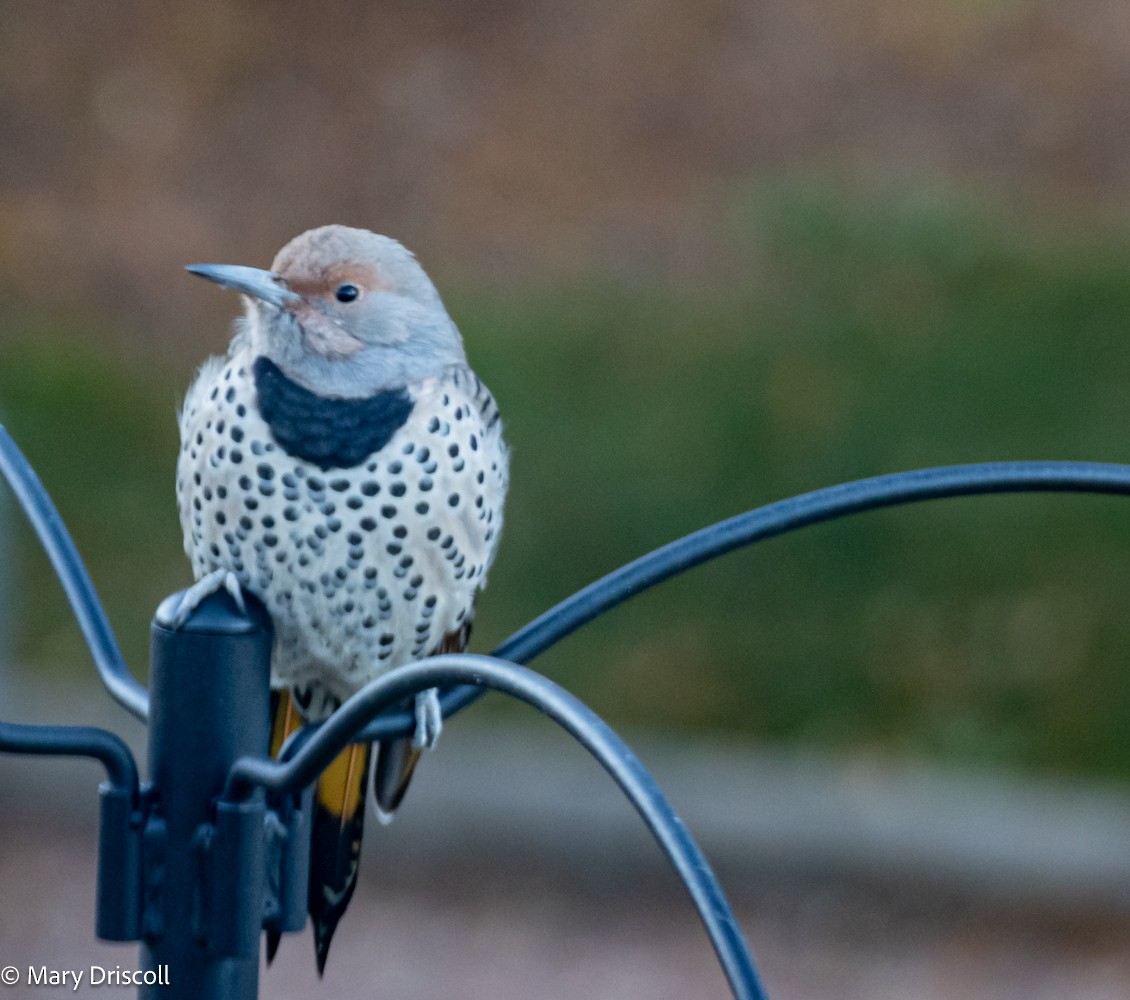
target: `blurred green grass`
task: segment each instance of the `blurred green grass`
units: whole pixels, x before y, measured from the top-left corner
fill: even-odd
[[[920,466],[1024,457],[1130,461],[1130,233],[1022,218],[994,210],[985,195],[925,187],[859,192],[817,181],[762,186],[743,205],[731,235],[751,267],[724,288],[659,290],[596,282],[523,293],[447,293],[473,362],[502,403],[513,454],[512,492],[502,550],[481,608],[476,647],[484,650],[551,604],[621,563],[686,532],[760,504],[844,480]],[[1130,646],[1130,506],[1114,497],[1008,497],[959,500],[870,514],[766,543],[675,580],[583,630],[537,663],[616,724],[1068,773],[1130,775],[1130,685],[1123,654]],[[0,346],[0,412],[42,476],[79,542],[132,664],[144,663],[147,620],[162,595],[187,581],[173,501],[174,405],[192,373],[80,350],[60,329],[24,320]],[[24,532],[18,605],[23,660],[54,672],[85,659],[48,569]]]

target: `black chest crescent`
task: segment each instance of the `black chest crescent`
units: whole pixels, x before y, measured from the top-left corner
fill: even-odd
[[[414,406],[414,400],[405,388],[382,390],[368,397],[357,399],[322,397],[292,381],[268,358],[259,356],[252,365],[260,412],[277,443],[291,456],[312,463],[324,470],[356,466],[383,447],[407,420]]]

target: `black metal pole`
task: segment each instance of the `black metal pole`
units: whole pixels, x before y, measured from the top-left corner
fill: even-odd
[[[258,994],[259,946],[266,881],[262,797],[235,809],[217,805],[233,762],[244,755],[261,756],[268,753],[270,622],[262,607],[249,600],[251,616],[240,614],[229,595],[222,592],[207,598],[177,631],[159,624],[166,617],[160,610],[151,630],[151,687],[149,729],[149,776],[154,789],[154,805],[144,838],[146,882],[141,968],[158,982],[140,987],[140,997],[150,1000],[255,1000]]]

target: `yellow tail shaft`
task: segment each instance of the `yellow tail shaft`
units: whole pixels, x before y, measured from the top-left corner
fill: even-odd
[[[337,924],[349,904],[356,886],[363,830],[366,782],[369,769],[370,749],[369,745],[353,745],[341,753],[322,774],[315,789],[312,824],[308,909],[313,925],[318,971],[322,973]],[[276,692],[273,697],[271,752],[276,756],[287,738],[304,723],[290,693]],[[279,945],[277,935],[268,939],[268,962]]]

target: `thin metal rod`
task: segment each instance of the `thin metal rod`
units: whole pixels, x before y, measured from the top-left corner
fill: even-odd
[[[225,792],[232,798],[246,797],[258,785],[278,794],[294,791],[310,783],[352,740],[353,734],[377,713],[404,699],[434,687],[455,684],[471,684],[508,694],[541,711],[577,739],[596,759],[628,797],[672,863],[695,904],[735,996],[741,1000],[762,1000],[766,997],[749,950],[718,881],[701,851],[646,769],[620,737],[589,708],[555,683],[527,668],[493,658],[464,654],[438,656],[396,669],[370,683],[346,702],[287,763],[246,757],[234,762]]]
[[[105,767],[109,783],[114,789],[128,790],[135,799],[138,791],[138,772],[133,756],[126,744],[113,733],[93,727],[34,725],[22,725],[0,722],[0,752],[22,754],[89,757],[98,761]]]
[[[536,618],[495,648],[494,656],[519,663],[527,663],[589,621],[638,594],[678,574],[734,550],[799,528],[852,514],[909,503],[968,495],[1025,492],[1067,492],[1130,495],[1130,466],[1103,463],[1028,461],[950,466],[890,474],[833,486],[779,501],[713,524],[653,551],[599,579]],[[357,743],[411,734],[416,723],[412,712],[399,711],[382,716],[356,735]],[[479,698],[485,690],[463,685],[445,692],[440,700],[444,716],[448,718]]]
[[[48,494],[25,457],[2,425],[0,425],[0,473],[9,484],[48,556],[62,585],[102,680],[110,695],[138,719],[145,721],[148,716],[148,695],[146,689],[129,672],[97,594],[72,539]]]

